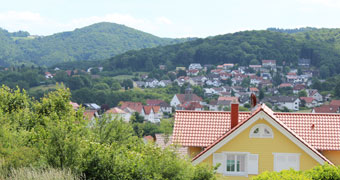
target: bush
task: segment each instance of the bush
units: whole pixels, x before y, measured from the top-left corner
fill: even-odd
[[[292,169],[288,170],[284,170],[280,172],[267,172],[269,171],[264,172],[257,176],[252,179],[255,180],[290,180],[294,179],[301,180],[339,180],[340,178],[340,167],[333,166],[328,164],[322,165],[318,166],[317,166],[312,169],[305,171],[296,171]]]

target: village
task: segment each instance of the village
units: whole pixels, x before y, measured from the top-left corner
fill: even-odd
[[[250,111],[250,95],[253,94],[257,97],[257,101],[263,103],[277,111],[288,112],[336,113],[339,112],[340,100],[331,100],[331,94],[321,95],[317,89],[311,89],[313,74],[318,72],[310,70],[310,59],[299,59],[298,64],[299,69],[288,69],[276,65],[276,60],[263,60],[261,65],[238,66],[230,63],[216,66],[210,65],[202,65],[198,63],[191,63],[188,68],[184,67],[177,67],[175,71],[168,72],[176,74],[178,77],[172,81],[170,80],[158,80],[154,78],[148,78],[148,74],[143,74],[140,81],[134,81],[134,86],[142,89],[153,88],[160,88],[173,85],[174,83],[179,86],[186,86],[185,94],[174,94],[170,102],[166,102],[160,99],[147,99],[144,104],[141,102],[120,102],[118,107],[110,108],[106,113],[121,117],[128,122],[132,114],[137,112],[144,117],[146,121],[153,123],[159,123],[163,117],[169,117],[177,110],[214,111],[229,111],[231,102],[236,101],[239,103],[241,111]],[[100,105],[92,103],[83,104],[87,109],[85,113],[92,118],[99,116],[98,112],[101,108]],[[194,93],[192,87],[197,86],[202,87],[204,93],[202,98]],[[164,70],[167,67],[160,65],[160,69]],[[79,104],[73,103],[76,109]],[[87,72],[92,72],[90,68]],[[50,78],[49,74],[45,77]],[[185,75],[179,75],[180,73]]]

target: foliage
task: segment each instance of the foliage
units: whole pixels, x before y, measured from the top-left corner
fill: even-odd
[[[296,171],[292,169],[288,170],[284,170],[279,172],[267,172],[269,171],[264,172],[257,176],[252,179],[255,180],[280,180],[278,179],[287,180],[293,179],[304,180],[318,180],[322,179],[327,180],[325,179],[331,180],[336,179],[340,179],[340,167],[333,166],[333,165],[326,164],[324,165],[320,165],[306,171]]]
[[[65,173],[47,169],[50,167],[57,169],[68,169],[75,174],[82,174],[88,179],[186,179],[190,180],[199,179],[214,179],[213,167],[201,166],[193,166],[190,161],[178,158],[178,155],[171,149],[162,150],[152,144],[145,145],[142,140],[135,135],[132,125],[124,122],[120,119],[115,119],[109,116],[105,116],[89,123],[84,119],[83,115],[84,109],[80,108],[75,112],[70,104],[70,91],[60,87],[55,91],[49,93],[39,100],[30,99],[25,92],[19,89],[13,90],[3,86],[0,90],[0,162],[1,177],[21,176],[27,172],[25,176],[29,177],[31,172],[26,170],[21,171],[21,168],[34,168],[31,173],[38,173],[37,178],[48,176],[47,179],[55,173],[55,177],[73,176],[66,171]]]
[[[44,36],[33,38],[17,38],[20,37],[25,37],[30,35],[24,32],[9,33],[8,31],[0,29],[0,65],[30,64],[41,65],[53,65],[57,63],[77,61],[98,60],[107,59],[115,55],[131,50],[154,47],[161,45],[173,44],[190,40],[186,38],[180,39],[160,38],[147,33],[117,24],[104,22],[95,24],[68,32],[63,32],[48,36]],[[77,63],[76,66],[85,66],[81,63]],[[96,63],[90,62],[91,65]]]

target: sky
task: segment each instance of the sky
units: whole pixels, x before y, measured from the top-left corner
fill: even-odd
[[[205,37],[247,30],[258,30],[265,29],[269,27],[284,28],[316,27],[319,28],[340,28],[340,0],[1,0],[0,13],[0,27],[11,32],[22,30],[27,31],[33,35],[49,35],[60,32],[69,31],[96,23],[101,22],[111,22],[125,25],[161,37],[179,38],[182,37]]]

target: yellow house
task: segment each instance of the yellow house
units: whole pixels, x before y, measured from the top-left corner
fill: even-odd
[[[206,163],[213,165],[220,164],[217,172],[220,179],[248,179],[265,171],[280,171],[286,169],[292,168],[296,170],[307,170],[317,165],[326,163],[340,165],[340,114],[282,113],[274,113],[271,109],[264,105],[260,105],[251,113],[238,112],[238,104],[232,104],[231,112],[195,111],[176,111],[175,124],[173,136],[173,143],[181,145],[188,148],[188,154],[191,155],[193,164]]]

